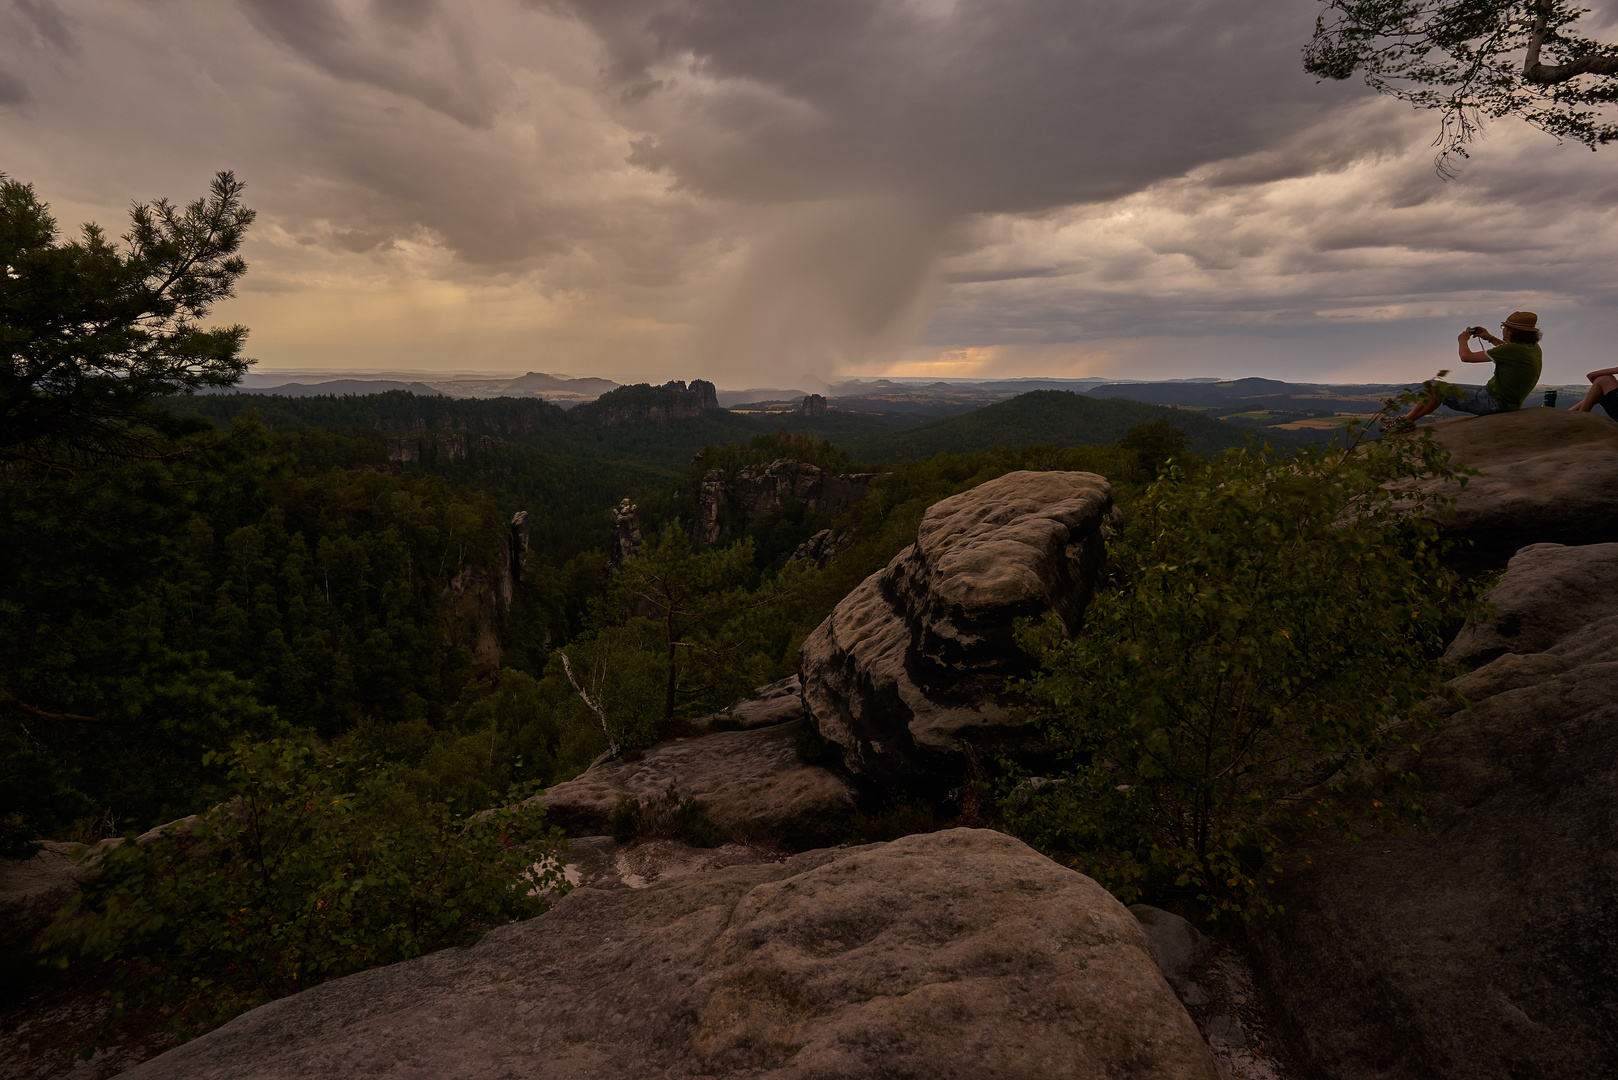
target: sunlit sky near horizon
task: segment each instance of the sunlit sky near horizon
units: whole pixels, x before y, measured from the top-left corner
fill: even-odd
[[[251,326],[248,350],[266,371],[560,372],[630,380],[705,377],[725,387],[792,386],[804,377],[1266,377],[1338,382],[1418,379],[1455,364],[1455,333],[1526,307],[1546,326],[1547,383],[1618,363],[1618,146],[1595,154],[1510,120],[1493,123],[1456,180],[1440,180],[1432,164],[1436,119],[1352,83],[1317,85],[1299,59],[1319,6],[1311,0],[817,0],[0,0],[0,171],[32,184],[68,230],[89,219],[121,232],[131,200],[200,196],[216,170],[235,170],[259,215],[245,251],[252,269],[217,318]],[[1607,41],[1618,37],[1610,0],[1586,28]]]

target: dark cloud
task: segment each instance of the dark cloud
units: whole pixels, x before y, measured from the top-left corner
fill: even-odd
[[[813,4],[762,4],[752,0],[556,0],[598,31],[611,57],[606,76],[622,89],[664,84],[630,109],[630,118],[654,131],[636,157],[713,196],[764,201],[879,193],[926,199],[958,212],[1025,211],[1120,195],[1199,165],[1257,151],[1319,120],[1327,106],[1361,92],[1339,86],[1318,87],[1301,71],[1298,56],[1313,17],[1306,5],[1242,4],[1161,0],[826,0]]]
[[[332,0],[238,0],[260,31],[333,78],[377,87],[411,99],[468,125],[483,127],[492,121],[493,105],[477,71],[477,64],[467,41],[450,20],[437,18],[441,13],[437,0],[380,0],[372,5],[370,24],[355,25]],[[384,28],[418,37],[425,37],[431,23],[433,46],[423,57],[397,47],[401,43],[376,40]]]
[[[78,51],[78,45],[70,29],[68,19],[54,0],[13,0],[14,7],[25,17],[44,44],[62,53],[74,53]]]
[[[13,105],[24,104],[30,101],[32,97],[26,82],[19,77],[0,68],[0,105]]]

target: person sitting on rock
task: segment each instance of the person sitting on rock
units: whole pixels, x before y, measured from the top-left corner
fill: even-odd
[[[1539,381],[1543,360],[1536,312],[1515,311],[1501,324],[1506,338],[1496,337],[1480,326],[1469,327],[1458,335],[1459,358],[1466,363],[1495,362],[1495,374],[1484,387],[1455,386],[1456,393],[1445,396],[1435,393],[1418,403],[1406,414],[1391,421],[1390,427],[1407,429],[1416,421],[1444,405],[1454,410],[1480,416],[1518,410]],[[1483,351],[1473,350],[1468,343],[1473,336],[1493,343],[1496,347]]]
[[[1591,387],[1583,400],[1570,407],[1572,411],[1590,412],[1598,403],[1613,419],[1618,419],[1618,366],[1587,373],[1587,378],[1591,383]]]

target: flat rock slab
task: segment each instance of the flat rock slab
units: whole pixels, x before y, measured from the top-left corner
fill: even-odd
[[[1444,420],[1432,425],[1431,431],[1459,463],[1481,470],[1487,475],[1472,478],[1460,494],[1448,530],[1476,544],[1476,558],[1489,565],[1502,566],[1516,549],[1534,543],[1585,544],[1618,540],[1618,423],[1600,414],[1527,407],[1512,413]]]
[[[716,824],[737,838],[759,843],[774,843],[799,850],[842,840],[856,807],[854,790],[843,778],[823,767],[804,764],[798,757],[795,745],[803,730],[802,720],[754,730],[724,732],[659,744],[637,759],[600,761],[574,780],[551,787],[535,798],[546,806],[549,820],[574,837],[608,833],[610,813],[623,797],[656,798],[674,784],[680,795],[698,799]]]
[[[639,890],[586,888],[573,891],[542,917],[496,930],[477,945],[355,975],[259,1008],[124,1075],[135,1080],[346,1080],[358,1076],[461,1080],[620,1080],[643,1077],[784,1080],[1107,1077],[1111,1080],[1218,1080],[1217,1066],[1192,1022],[1156,969],[1144,934],[1129,912],[1095,883],[997,832],[958,829],[872,846],[807,853],[778,864],[723,868]]]
[[[1618,543],[1572,548],[1546,544],[1520,551],[1489,598],[1498,606],[1495,619],[1466,626],[1451,648],[1452,658],[1481,665],[1453,683],[1473,707],[1454,715],[1416,764],[1432,826],[1342,846],[1290,881],[1280,898],[1287,914],[1253,935],[1262,967],[1310,1074],[1325,1080],[1495,1080],[1502,1077],[1572,1080],[1611,1075],[1618,1053],[1618,733]]]

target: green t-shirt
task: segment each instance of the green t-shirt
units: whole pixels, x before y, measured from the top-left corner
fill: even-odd
[[[1498,402],[1509,410],[1518,410],[1539,381],[1542,369],[1542,350],[1538,344],[1506,343],[1489,350],[1487,354],[1495,363],[1495,374],[1484,387]]]

